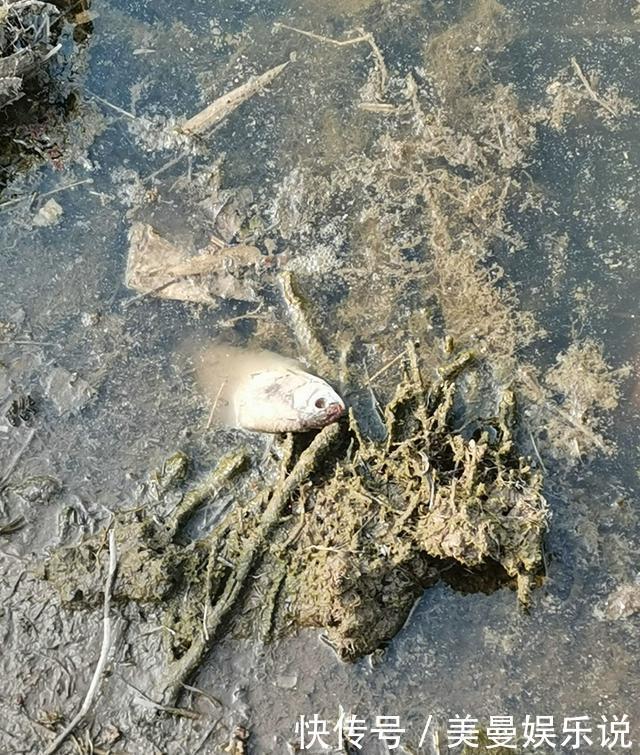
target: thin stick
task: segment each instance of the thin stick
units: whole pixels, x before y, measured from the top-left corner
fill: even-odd
[[[36,196],[35,192],[30,193],[32,194],[15,197],[11,199],[0,202],[0,208],[8,207],[19,203],[28,199],[35,200]]]
[[[42,194],[38,194],[34,192],[18,197],[13,198],[0,203],[0,208],[7,207],[28,200],[32,202],[52,195],[77,186],[93,182],[93,178],[87,178],[58,187]]]
[[[211,409],[206,427],[207,431],[210,428],[212,423],[214,414],[222,392],[226,384],[227,380],[225,379],[221,384],[213,403]]]
[[[245,319],[261,319],[265,316],[258,313],[262,310],[263,302],[260,302],[257,307],[253,310],[245,314],[239,315],[220,321],[220,326],[225,327],[229,327],[238,322]]]
[[[315,40],[331,44],[338,47],[348,46],[362,42],[369,41],[368,36],[365,34],[345,40],[338,40],[322,35],[278,22],[276,22],[273,27],[289,30]]]
[[[103,620],[103,640],[100,655],[88,690],[80,710],[64,730],[45,751],[44,755],[53,755],[66,740],[89,712],[99,688],[108,658],[112,643],[112,625],[110,613],[112,589],[114,584],[117,567],[117,550],[115,533],[114,529],[109,529],[109,560],[108,571],[104,591]]]
[[[214,710],[218,707],[223,707],[223,703],[219,700],[203,690],[197,687],[183,683],[183,687],[188,690],[192,692],[196,693],[200,695],[209,701],[212,706]]]
[[[260,75],[252,77],[246,82],[218,98],[207,107],[185,122],[179,130],[183,133],[190,134],[202,134],[223,120],[247,100],[254,95],[262,91],[288,66],[289,60],[268,70]]]
[[[41,194],[36,197],[36,199],[39,199],[53,195],[65,190],[81,185],[90,183],[91,185],[94,182],[92,178],[87,178],[63,185],[49,191]]]
[[[528,430],[531,442],[537,458],[544,473],[546,474],[547,472],[546,468],[543,462],[540,454],[533,434],[531,429]]]
[[[396,114],[399,110],[395,105],[389,103],[367,102],[362,102],[358,104],[358,108],[363,111],[388,115]]]
[[[125,116],[133,120],[137,120],[136,116],[130,112],[123,109],[115,105],[85,88],[85,91],[93,98],[97,101],[104,105]]]
[[[30,444],[35,434],[35,429],[31,429],[23,445],[15,455],[9,464],[7,470],[0,481],[0,490],[2,490],[5,486],[20,460]]]
[[[145,183],[157,177],[170,168],[175,165],[179,162],[184,158],[188,156],[188,152],[184,152],[177,156],[178,157],[173,158],[164,164],[158,169],[152,173],[141,179],[141,183]]]
[[[124,683],[138,694],[142,700],[149,704],[152,708],[178,716],[195,720],[200,719],[200,714],[195,711],[186,708],[174,707],[159,703],[151,698],[144,692],[122,676],[118,676]]]
[[[59,43],[54,47],[41,59],[40,63],[43,63],[47,60],[52,57],[61,49],[62,45],[63,44]]]
[[[368,385],[371,385],[375,380],[392,366],[402,359],[406,354],[406,349],[388,362],[366,381]]]
[[[575,71],[590,97],[598,104],[606,110],[613,116],[615,117],[619,114],[604,101],[600,98],[592,87],[589,81],[582,70],[576,59],[572,56],[571,61],[572,65]]]
[[[203,613],[203,621],[202,619],[204,637],[207,642],[209,641],[209,636],[207,626],[207,615],[209,602],[208,595],[205,601]]]
[[[122,304],[122,308],[126,310],[131,306],[150,296],[152,296],[162,291],[170,286],[182,281],[185,278],[190,276],[181,276],[174,279],[172,279],[152,288],[126,300]]]
[[[365,42],[369,44],[373,52],[380,76],[380,88],[382,92],[385,89],[388,78],[388,73],[384,58],[372,34],[359,28],[360,36],[350,38],[346,40],[339,40],[304,30],[278,22],[274,26],[274,27],[288,30],[318,41],[330,44],[337,47],[342,47],[349,46]]]
[[[193,755],[197,755],[204,746],[207,740],[219,725],[221,718],[219,718],[211,725],[203,735],[199,743],[198,743],[193,751]]]

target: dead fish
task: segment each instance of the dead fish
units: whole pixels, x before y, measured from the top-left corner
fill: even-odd
[[[215,346],[207,349],[194,359],[200,385],[213,402],[213,413],[226,424],[250,430],[270,433],[289,432],[301,432],[321,428],[339,419],[345,413],[345,404],[333,388],[323,379],[308,372],[296,361],[266,350],[247,350],[226,346]]]

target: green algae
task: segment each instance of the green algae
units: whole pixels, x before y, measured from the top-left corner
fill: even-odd
[[[540,569],[542,541],[547,522],[547,507],[541,492],[542,477],[514,448],[512,437],[515,419],[513,392],[506,392],[495,418],[478,427],[471,438],[458,433],[452,427],[456,386],[453,375],[471,364],[472,356],[465,353],[446,377],[431,385],[424,381],[414,360],[385,411],[387,438],[380,443],[364,439],[352,415],[350,450],[325,485],[307,492],[306,515],[291,555],[284,595],[288,596],[287,614],[296,624],[322,626],[335,650],[344,658],[353,659],[376,649],[392,637],[405,622],[414,601],[426,586],[437,580],[443,560],[475,568],[494,562],[510,577],[520,581],[523,601],[528,601],[527,582]]]

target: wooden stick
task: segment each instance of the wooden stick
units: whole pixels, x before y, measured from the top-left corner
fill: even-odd
[[[285,68],[290,63],[288,61],[270,69],[259,76],[251,77],[248,81],[217,99],[203,110],[185,122],[180,129],[183,133],[192,134],[202,134],[224,119],[244,102],[267,87]]]
[[[315,40],[339,47],[349,46],[365,42],[369,44],[371,48],[376,61],[376,65],[380,77],[379,86],[381,95],[384,91],[388,80],[388,72],[383,55],[375,40],[374,35],[359,28],[359,36],[350,38],[345,40],[339,40],[304,30],[278,22],[273,26],[294,32]]]
[[[372,376],[367,379],[367,384],[370,385],[381,375],[388,369],[399,361],[406,356],[406,347],[403,351],[389,361],[382,367]]]
[[[218,404],[220,397],[225,386],[227,382],[226,378],[221,384],[218,390],[214,401],[212,405],[206,427],[206,431],[210,428],[213,421],[214,414]]]

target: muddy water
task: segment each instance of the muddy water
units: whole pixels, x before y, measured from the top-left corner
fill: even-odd
[[[63,489],[48,501],[23,499],[9,486],[2,498],[2,522],[23,513],[27,526],[0,539],[1,637],[0,752],[39,752],[52,737],[49,728],[78,708],[99,651],[100,615],[61,611],[56,594],[33,575],[34,566],[46,549],[102,527],[112,511],[131,505],[144,474],[177,448],[185,448],[202,471],[241,437],[207,427],[208,410],[177,347],[184,339],[246,341],[251,319],[231,328],[223,323],[249,310],[241,302],[210,310],[149,298],[132,303],[123,283],[128,227],[141,211],[173,239],[199,243],[209,227],[195,220],[181,180],[197,178],[222,159],[222,187],[249,189],[266,227],[275,222],[269,210],[273,197],[296,190],[291,171],[304,168],[330,174],[386,129],[385,115],[354,112],[372,65],[369,47],[333,48],[273,28],[276,21],[338,37],[359,25],[374,33],[393,77],[424,67],[424,40],[451,27],[463,12],[457,3],[392,3],[361,0],[347,3],[187,3],[106,3],[98,7],[86,70],[76,73],[84,101],[75,124],[91,144],[56,168],[45,166],[17,180],[2,199],[25,198],[0,209],[0,321],[0,402],[29,393],[35,400],[34,418],[16,427],[1,419],[1,469],[18,457],[11,484],[49,474]],[[161,627],[154,611],[127,607],[118,614],[113,673],[104,684],[90,732],[99,747],[108,748],[111,725],[123,733],[113,752],[218,752],[236,723],[249,727],[253,753],[288,752],[300,715],[326,720],[331,745],[340,706],[374,726],[376,715],[399,716],[406,752],[415,752],[430,714],[440,720],[469,714],[487,725],[490,716],[554,715],[561,744],[563,717],[590,716],[594,742],[579,751],[600,752],[600,717],[629,715],[635,748],[640,740],[640,640],[638,616],[607,621],[604,608],[612,590],[637,578],[640,333],[638,329],[639,136],[637,115],[618,119],[613,126],[587,110],[559,131],[545,129],[527,171],[548,199],[544,214],[512,217],[525,242],[523,249],[496,248],[494,255],[519,295],[520,307],[534,313],[547,333],[527,348],[526,358],[547,366],[577,338],[596,338],[611,366],[633,365],[619,406],[609,415],[605,434],[618,446],[615,454],[574,463],[549,457],[546,493],[554,514],[547,549],[548,577],[527,614],[518,609],[512,591],[468,594],[441,584],[427,592],[387,651],[348,666],[312,631],[268,647],[228,637],[211,654],[194,683],[223,702],[220,708],[195,693],[182,701],[202,711],[202,720],[155,716],[126,682],[148,691],[160,660]],[[637,63],[640,15],[631,2],[509,3],[518,32],[491,64],[494,80],[513,84],[524,101],[538,102],[551,81],[574,59],[599,82],[640,103]],[[162,149],[152,120],[188,116],[247,76],[287,60],[294,51],[298,55],[282,82],[235,113],[191,154],[172,167],[175,148]],[[332,206],[318,237],[305,248],[288,250],[282,213],[277,250],[328,283],[316,302],[319,313],[340,293],[330,289],[333,267],[345,251],[344,218],[363,212],[363,206]],[[297,355],[285,325],[258,331],[259,345]],[[31,222],[51,191],[64,212],[56,226],[34,228]],[[371,733],[363,751],[386,752],[385,745]],[[329,320],[323,324],[335,344],[357,333],[335,333]],[[275,305],[275,292],[266,291],[267,308]],[[422,751],[436,751],[430,733]],[[304,223],[304,210],[289,215]]]

